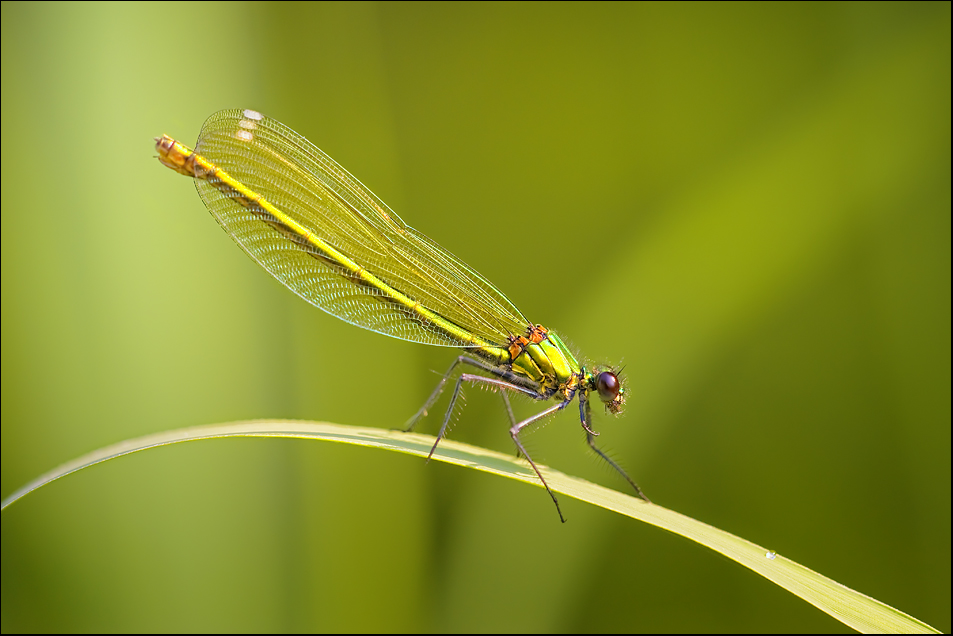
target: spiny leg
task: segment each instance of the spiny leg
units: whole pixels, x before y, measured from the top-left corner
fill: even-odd
[[[482,383],[494,385],[509,390],[521,392],[535,399],[541,399],[541,395],[537,392],[531,389],[496,378],[490,378],[478,375],[464,373],[458,379],[442,424],[432,448],[428,456],[429,461],[439,442],[444,436],[450,420],[457,399],[462,388],[463,382]]]
[[[600,435],[591,428],[591,412],[588,400],[588,393],[582,390],[579,395],[580,415],[582,425],[589,437],[592,438]]]
[[[517,448],[517,457],[522,456],[526,458],[544,486],[552,499],[562,522],[566,521],[561,512],[558,500],[546,482],[538,468],[528,454],[519,439],[519,433],[528,426],[549,415],[564,408],[570,403],[571,398],[549,408],[517,424],[508,398],[505,392],[501,391],[502,396],[512,425],[510,431],[511,436]],[[499,386],[505,389],[519,391],[537,400],[548,399],[549,395],[529,390],[502,380],[469,374],[462,374],[458,381],[454,396],[451,401],[451,410],[456,397],[456,393],[460,388],[462,381],[478,381]],[[438,436],[438,441],[442,437],[450,411]]]
[[[437,385],[421,408],[407,422],[404,431],[409,432],[413,430],[419,420],[423,417],[427,415],[429,410],[440,396],[450,376],[458,364],[465,363],[474,363],[475,365],[479,362],[464,356],[458,356],[443,375]]]
[[[500,394],[504,402],[505,407],[512,427],[516,427],[516,419],[506,392],[501,390]],[[522,457],[518,449],[516,455],[517,458]]]
[[[452,365],[424,407],[414,417],[411,426],[415,424],[420,415],[426,411],[441,393],[449,375],[457,364],[468,363],[506,379],[495,378],[463,373],[458,379],[440,430],[428,456],[428,462],[440,441],[444,436],[458,396],[464,382],[481,383],[493,385],[504,389],[520,392],[536,400],[550,399],[552,393],[544,393],[537,390],[537,384],[515,375],[508,371],[488,365],[461,355]],[[571,400],[566,400],[543,411],[517,424],[506,394],[501,392],[512,424],[510,433],[519,453],[526,458],[544,486],[552,499],[562,522],[566,521],[561,511],[557,498],[548,485],[538,468],[526,452],[518,436],[523,429],[546,416],[564,408]],[[510,382],[510,378],[515,378],[518,382]]]
[[[537,467],[526,451],[519,439],[519,434],[523,429],[537,421],[555,412],[564,408],[571,400],[565,400],[513,426],[510,430],[511,437],[517,447],[518,451],[530,464],[551,497],[556,507],[561,520],[564,524],[566,520],[562,514],[557,498],[550,488]]]
[[[516,420],[508,397],[506,391],[501,391],[500,394],[503,400],[510,422],[512,427],[516,425]]]
[[[507,370],[496,367],[488,363],[467,356],[461,355],[452,363],[422,407],[407,421],[404,431],[409,432],[413,430],[419,420],[427,414],[429,410],[440,396],[455,368],[461,364],[467,364],[510,381],[511,384],[522,386],[531,389],[539,387],[536,383],[518,376]]]
[[[635,490],[639,497],[647,502],[651,503],[648,497],[644,494],[640,488],[618,464],[609,457],[595,445],[594,441],[595,435],[591,428],[591,410],[587,398],[584,394],[580,394],[580,409],[583,428],[586,430],[587,442],[590,447],[605,461],[628,481]]]

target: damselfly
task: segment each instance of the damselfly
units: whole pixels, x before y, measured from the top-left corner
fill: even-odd
[[[559,502],[520,441],[520,432],[578,399],[580,418],[589,446],[629,482],[639,496],[649,501],[624,470],[595,445],[589,394],[595,393],[610,413],[619,414],[627,397],[616,369],[582,366],[554,331],[529,321],[495,286],[452,254],[406,224],[353,176],[301,135],[253,110],[225,110],[212,115],[205,123],[193,150],[165,135],[155,141],[161,164],[192,178],[206,207],[238,245],[285,286],[313,305],[352,324],[393,337],[424,344],[464,348],[465,354],[457,357],[420,410],[407,423],[410,431],[435,403],[458,367],[469,367],[480,373],[460,373],[430,455],[444,436],[463,384],[482,385],[501,392],[510,421],[510,434],[519,454],[526,458],[549,493],[563,522]],[[507,392],[557,403],[517,423]]]

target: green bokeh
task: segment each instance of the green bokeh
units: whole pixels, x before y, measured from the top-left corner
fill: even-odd
[[[657,502],[762,544],[946,631],[950,615],[950,4],[931,4],[261,4],[22,4],[2,4],[2,495],[67,459],[121,439],[189,425],[265,417],[288,417],[391,428],[400,425],[421,403],[454,353],[386,338],[340,322],[298,300],[241,254],[204,209],[191,184],[155,162],[152,138],[164,132],[191,143],[208,115],[222,108],[254,107],[305,135],[367,184],[404,219],[476,267],[532,319],[555,329],[589,361],[624,363],[632,398],[622,419],[596,416],[601,439]],[[843,626],[752,573],[680,538],[569,500],[563,526],[541,489],[384,452],[288,440],[219,440],[149,451],[70,476],[22,500],[2,515],[2,630],[7,631],[366,630],[411,631],[831,631]],[[533,456],[562,470],[622,489],[626,486],[586,452],[577,420],[565,412],[527,440]],[[502,450],[510,449],[500,400],[473,389],[451,435]]]

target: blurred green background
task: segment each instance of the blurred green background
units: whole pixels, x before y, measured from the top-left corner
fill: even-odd
[[[595,417],[601,440],[656,502],[750,539],[950,632],[950,4],[211,4],[26,4],[2,3],[2,495],[70,458],[122,439],[192,425],[271,417],[397,428],[419,407],[455,352],[386,338],[332,318],[289,293],[236,248],[205,210],[191,183],[156,162],[152,137],[166,133],[192,144],[205,118],[222,108],[255,108],[299,131],[345,166],[409,222],[495,282],[529,318],[555,329],[591,362],[624,363],[631,396],[623,418]],[[294,440],[218,440],[153,450],[72,475],[24,499],[2,514],[2,631],[844,631],[843,626],[760,577],[684,539],[563,497],[565,526],[542,489],[394,453]],[[627,486],[587,452],[576,415],[566,412],[527,439],[536,460],[620,490]],[[472,389],[451,437],[512,453],[500,399]]]

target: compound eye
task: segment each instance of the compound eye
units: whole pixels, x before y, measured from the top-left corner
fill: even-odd
[[[613,372],[601,372],[596,379],[596,388],[603,402],[613,402],[618,397],[620,389],[620,383],[618,378]]]

